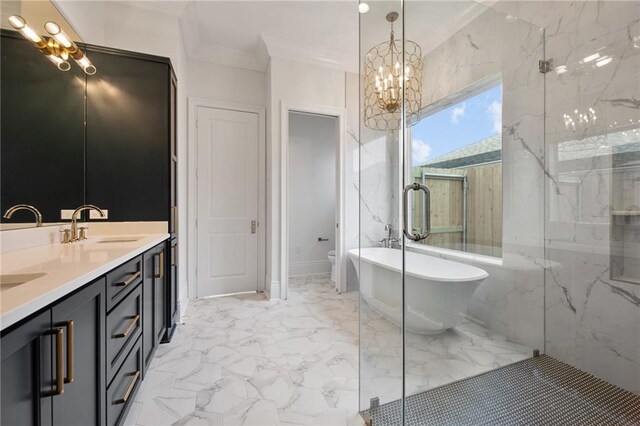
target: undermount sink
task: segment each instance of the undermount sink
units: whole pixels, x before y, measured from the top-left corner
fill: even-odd
[[[6,274],[0,275],[0,287],[2,290],[14,287],[31,281],[46,275],[47,274],[43,272],[41,273],[12,274]]]
[[[142,238],[119,238],[117,239],[103,239],[95,242],[99,244],[110,243],[123,243],[134,242],[139,240]]]

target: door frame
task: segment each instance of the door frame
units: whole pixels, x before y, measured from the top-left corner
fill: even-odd
[[[280,280],[281,285],[280,298],[285,301],[288,297],[289,253],[289,112],[298,112],[335,117],[338,121],[338,141],[336,163],[336,198],[337,210],[336,255],[336,273],[337,279],[336,290],[341,293],[346,292],[347,287],[346,276],[345,237],[344,225],[345,221],[344,200],[345,163],[346,137],[346,109],[335,107],[284,101],[281,102],[281,186],[280,190],[281,196],[281,209]]]
[[[198,137],[197,120],[199,108],[207,108],[258,114],[258,230],[258,273],[257,292],[264,292],[266,285],[266,113],[264,107],[246,104],[228,102],[196,97],[188,97],[188,140],[187,155],[188,159],[187,176],[187,221],[188,227],[187,243],[188,299],[195,299],[199,297],[197,293],[198,265],[197,223],[198,215],[198,183],[197,179],[198,147]]]

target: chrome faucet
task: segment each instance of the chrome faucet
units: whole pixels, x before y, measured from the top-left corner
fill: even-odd
[[[38,209],[33,206],[25,204],[18,204],[9,208],[5,213],[3,217],[6,219],[10,219],[15,212],[21,210],[28,210],[35,214],[36,220],[36,226],[41,228],[42,224],[42,216]]]
[[[98,207],[94,205],[86,204],[88,205],[83,205],[74,210],[71,221],[71,229],[70,242],[74,242],[79,240],[77,223],[78,215],[81,212],[85,210],[94,210],[98,212],[101,217],[105,217],[104,212]]]
[[[394,236],[393,229],[391,224],[387,224],[384,229],[388,232],[388,236],[379,241],[379,245],[388,248],[401,248],[401,241]]]

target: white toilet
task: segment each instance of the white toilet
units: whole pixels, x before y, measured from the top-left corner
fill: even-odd
[[[335,266],[336,262],[335,255],[335,250],[330,250],[327,257],[331,264],[331,274],[330,279],[334,284],[336,281],[336,270]]]

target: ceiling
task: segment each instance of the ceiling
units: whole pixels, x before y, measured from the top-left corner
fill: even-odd
[[[166,1],[111,0],[177,17],[181,24],[185,47],[190,58],[261,71],[265,70],[269,57],[284,57],[313,62],[336,68],[358,72],[359,32],[358,0],[230,1],[192,0]],[[456,31],[479,15],[486,8],[473,1],[417,1],[405,2],[405,29],[407,37],[419,43],[424,53],[435,47]],[[386,1],[370,0],[371,11],[362,15],[362,49],[385,40],[389,34],[389,26],[384,17],[389,11],[400,10],[400,0]]]

